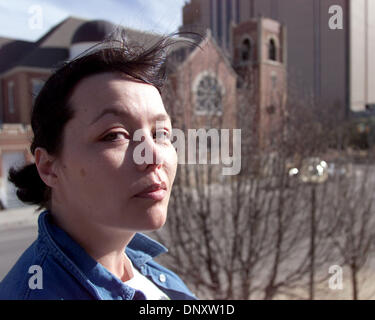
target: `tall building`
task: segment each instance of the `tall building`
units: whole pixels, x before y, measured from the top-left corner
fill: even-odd
[[[372,57],[375,47],[375,1],[371,0],[192,0],[183,7],[183,23],[182,30],[192,30],[200,32],[206,28],[210,28],[217,42],[225,51],[228,55],[232,54],[231,28],[233,24],[237,24],[259,16],[268,17],[286,25],[288,32],[287,50],[289,91],[294,96],[298,95],[302,100],[312,96],[314,103],[322,106],[329,105],[339,105],[347,112],[351,111],[357,114],[375,109],[375,61]],[[336,12],[330,13],[329,8],[334,5],[339,6],[342,10],[342,29],[331,29],[328,22]]]
[[[286,90],[287,84],[286,80],[287,52],[287,32],[285,26],[274,20],[266,18],[260,19],[251,19],[247,21],[232,25],[230,38],[232,42],[232,48],[231,52],[232,60],[232,64],[239,75],[238,80],[238,87],[251,85],[247,89],[253,92],[248,108],[253,108],[256,112],[254,119],[255,123],[250,124],[253,128],[262,128],[256,132],[259,137],[259,145],[265,147],[271,144],[275,135],[279,135],[281,130],[280,127],[285,110]]]

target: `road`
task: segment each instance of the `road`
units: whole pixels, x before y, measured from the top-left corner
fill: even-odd
[[[0,233],[0,281],[2,280],[27,247],[36,239],[37,235],[37,226],[23,226],[21,227],[13,228],[6,230],[1,230]]]

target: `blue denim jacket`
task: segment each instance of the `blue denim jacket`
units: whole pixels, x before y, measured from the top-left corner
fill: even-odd
[[[68,234],[51,222],[51,214],[47,210],[40,214],[38,221],[39,234],[37,239],[22,255],[0,284],[0,299],[52,299],[56,300],[67,299],[122,300],[141,299],[146,299],[143,293],[128,286],[87,254]],[[179,277],[169,270],[152,260],[156,256],[167,251],[165,247],[145,235],[137,233],[128,245],[125,251],[127,255],[137,269],[155,284],[171,299],[196,299]],[[29,283],[30,278],[36,274],[35,269],[28,270],[33,265],[41,266],[42,276],[42,288],[33,288]]]

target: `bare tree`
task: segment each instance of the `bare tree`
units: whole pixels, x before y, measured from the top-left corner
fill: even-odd
[[[304,101],[289,94],[287,104],[280,94],[275,107],[279,115],[271,113],[268,117],[273,117],[271,129],[265,135],[260,126],[260,112],[256,95],[257,90],[256,69],[249,69],[239,81],[234,108],[237,115],[236,127],[242,129],[241,156],[242,170],[236,176],[223,176],[221,172],[222,166],[209,164],[185,165],[179,166],[171,198],[167,225],[157,235],[171,250],[164,263],[176,270],[201,298],[228,299],[273,299],[279,296],[298,298],[309,298],[307,289],[302,296],[296,289],[310,286],[310,299],[316,293],[313,284],[326,281],[330,275],[324,267],[328,261],[339,261],[339,265],[347,263],[352,269],[353,288],[358,292],[357,275],[369,255],[373,236],[370,225],[372,207],[369,200],[363,201],[364,186],[360,196],[357,191],[343,193],[343,181],[332,178],[322,185],[312,186],[303,183],[296,177],[290,177],[288,170],[293,167],[299,168],[304,159],[311,157],[329,158],[333,147],[341,155],[345,150],[348,140],[345,119],[336,117],[331,108],[323,109],[308,98]],[[165,91],[164,101],[174,121],[173,125],[185,131],[190,126],[200,126],[206,128],[223,128],[223,118],[214,115],[205,117],[203,122],[192,115],[190,123],[186,124],[186,108],[194,108],[195,102],[191,84],[194,80],[192,68],[184,73],[185,82],[181,83],[179,75],[171,80]],[[211,72],[219,74],[221,60],[216,65]],[[266,143],[261,146],[260,137],[265,137]],[[364,180],[358,179],[356,186]],[[353,180],[346,180],[351,186]],[[203,60],[201,68],[206,68]],[[313,212],[315,219],[310,219]]]
[[[374,246],[375,235],[374,212],[374,198],[373,194],[374,182],[374,174],[372,166],[365,163],[361,165],[355,165],[355,170],[348,171],[351,166],[346,166],[346,174],[338,177],[335,184],[335,191],[336,201],[333,210],[336,216],[338,226],[338,230],[330,235],[335,246],[338,250],[345,265],[349,267],[351,274],[352,298],[356,301],[359,297],[360,289],[358,279],[360,273],[365,264],[368,260]]]

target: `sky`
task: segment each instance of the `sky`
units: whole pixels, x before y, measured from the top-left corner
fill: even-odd
[[[177,31],[182,22],[182,8],[186,0],[78,0],[0,0],[0,37],[5,37],[33,41],[37,40],[43,35],[52,27],[60,22],[68,16],[72,16],[89,19],[103,19],[118,24],[135,29],[160,33],[169,33]]]

